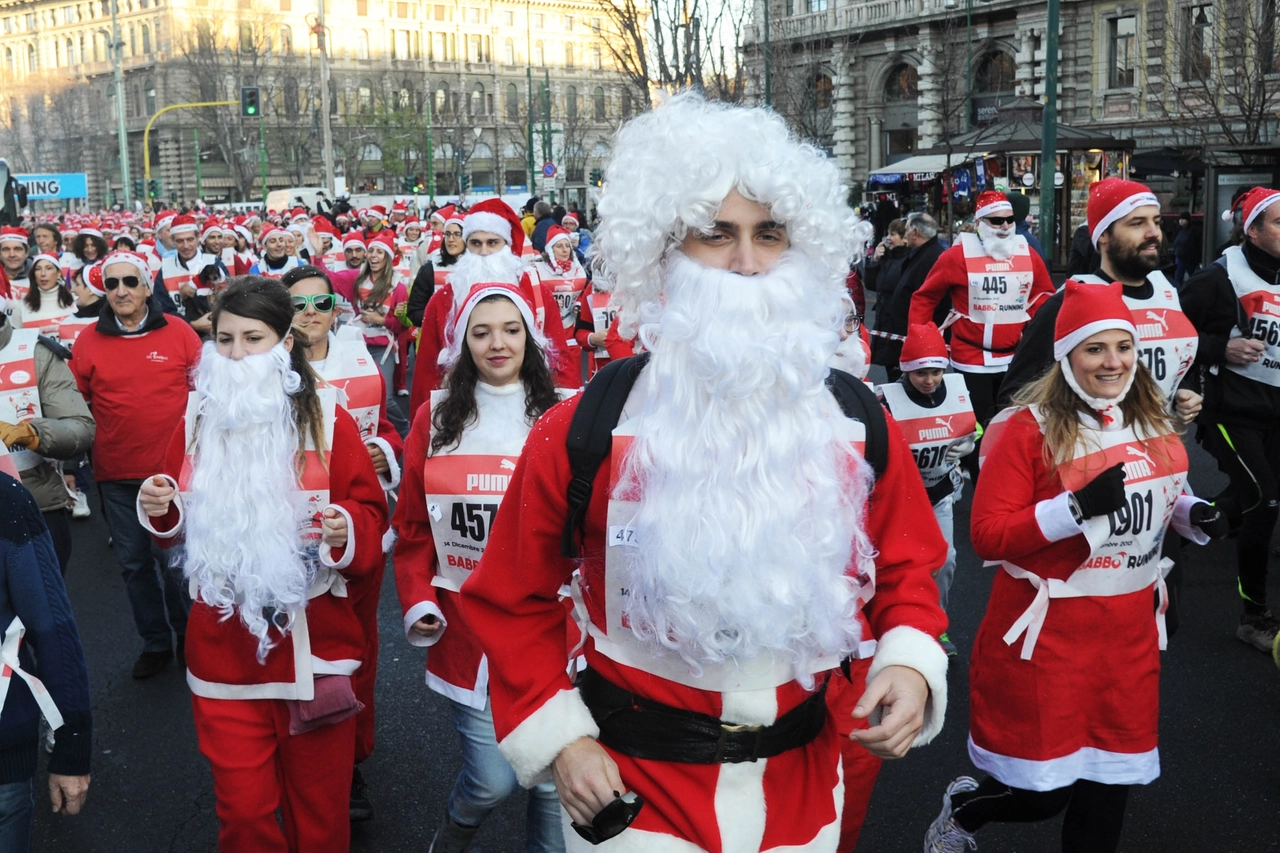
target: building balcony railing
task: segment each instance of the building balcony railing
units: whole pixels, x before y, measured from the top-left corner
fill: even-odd
[[[954,0],[955,6],[948,8],[946,0],[854,0],[823,11],[790,16],[773,18],[770,23],[770,40],[776,42],[849,31],[859,32],[870,29],[883,29],[920,23],[965,13],[965,0]],[[744,42],[758,49],[764,40],[763,24],[758,20],[744,31]],[[1010,4],[1013,0],[994,0],[982,3],[981,10],[985,12]]]

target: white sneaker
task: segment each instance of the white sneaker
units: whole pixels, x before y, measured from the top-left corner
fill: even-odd
[[[400,389],[395,392],[396,396],[405,397],[410,396],[410,391],[407,389]]]
[[[943,798],[943,804],[941,812],[928,829],[924,843],[924,853],[963,853],[967,850],[977,850],[977,845],[973,835],[961,828],[954,819],[952,809],[952,796],[957,793],[976,790],[979,784],[971,777],[961,776],[949,784]]]
[[[72,518],[88,518],[92,514],[85,493],[78,490],[76,493],[72,513]]]

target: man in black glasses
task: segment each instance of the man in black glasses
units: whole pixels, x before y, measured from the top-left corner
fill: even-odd
[[[200,357],[201,340],[188,324],[163,313],[152,293],[148,263],[143,255],[118,250],[105,258],[103,275],[107,306],[97,324],[79,335],[71,367],[82,395],[89,405],[98,427],[92,462],[115,555],[119,562],[136,625],[144,646],[132,669],[133,678],[142,679],[155,675],[174,659],[176,649],[180,664],[189,604],[179,568],[170,568],[137,519],[136,500],[142,479],[162,469],[164,451],[186,409],[190,377]]]
[[[943,326],[949,333],[951,366],[964,374],[976,416],[984,427],[994,414],[1000,387],[1026,324],[1054,289],[1046,264],[1016,232],[1013,207],[1006,194],[990,191],[980,194],[975,205],[976,233],[961,233],[956,244],[942,254],[922,286],[912,298],[909,319],[911,325],[933,322],[935,310],[944,299],[951,299],[951,312]]]

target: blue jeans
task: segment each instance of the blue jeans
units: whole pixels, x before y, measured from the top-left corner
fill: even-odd
[[[936,520],[948,546],[946,561],[938,571],[935,579],[938,587],[941,608],[946,611],[950,588],[954,576],[956,564],[956,552],[954,546],[954,503],[957,499],[954,493],[944,498],[933,507]]]
[[[113,552],[122,569],[122,575],[138,632],[143,639],[145,652],[165,651],[173,647],[172,635],[183,636],[186,630],[187,616],[190,605],[179,570],[171,569],[166,558],[137,519],[136,500],[141,481],[135,480],[100,482],[104,518],[112,537]]]
[[[460,736],[464,764],[448,801],[448,815],[453,822],[465,826],[479,826],[491,811],[520,788],[515,773],[499,751],[490,706],[480,711],[450,699],[453,709],[454,725]],[[565,849],[562,831],[560,802],[553,784],[547,781],[530,790],[526,814],[526,836],[524,850],[528,853],[562,853]]]
[[[0,785],[0,853],[29,853],[31,846],[32,824],[34,808],[34,799],[32,779],[19,782]]]

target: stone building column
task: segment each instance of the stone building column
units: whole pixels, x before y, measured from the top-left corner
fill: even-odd
[[[846,55],[836,55],[837,76],[834,83],[833,124],[833,153],[839,169],[841,181],[848,187],[856,180],[857,162],[856,92],[855,77],[852,60]]]
[[[942,111],[944,87],[948,81],[943,80],[939,64],[945,47],[941,41],[942,35],[931,26],[926,33],[922,28],[919,44],[922,61],[918,70],[919,118],[918,148],[922,149],[931,147],[939,142],[943,135]]]
[[[883,119],[874,117],[869,119],[870,135],[868,149],[869,155],[868,172],[884,165],[883,143]]]

